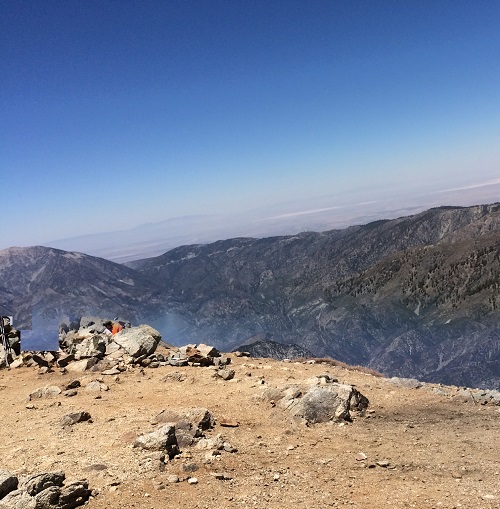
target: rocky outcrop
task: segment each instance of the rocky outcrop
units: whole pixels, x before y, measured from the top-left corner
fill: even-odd
[[[317,384],[303,385],[296,384],[266,389],[263,396],[274,404],[287,411],[293,416],[304,419],[308,423],[319,423],[331,421],[351,420],[353,411],[363,415],[370,401],[351,385],[342,384],[323,378],[323,383],[319,382]]]
[[[3,477],[2,474],[9,475],[12,480],[6,489],[0,492],[0,509],[73,509],[87,502],[91,494],[87,480],[82,480],[77,481],[64,485],[65,477],[64,472],[52,472],[42,473],[26,476],[18,485],[17,478],[5,470],[0,470],[0,484]]]

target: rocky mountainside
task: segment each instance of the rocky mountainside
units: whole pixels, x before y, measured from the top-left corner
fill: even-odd
[[[122,316],[133,322],[146,321],[162,332],[166,341],[176,344],[204,342],[226,351],[240,348],[252,338],[262,338],[273,343],[258,345],[260,354],[282,356],[277,345],[296,345],[317,357],[330,356],[351,364],[365,365],[389,375],[412,376],[425,380],[495,388],[500,388],[500,325],[499,274],[500,204],[471,207],[441,207],[413,216],[320,233],[307,232],[292,236],[261,239],[239,238],[207,244],[176,248],[158,257],[130,263],[127,267],[86,255],[45,248],[14,248],[0,252],[1,307],[6,310],[13,309],[25,320],[32,308],[48,314],[64,314],[68,308],[79,308],[80,315],[96,312],[100,316]]]
[[[1,306],[4,314],[13,315],[17,329],[30,328],[33,313],[39,318],[64,318],[68,316],[96,315],[113,317],[120,316],[136,321],[142,316],[154,316],[161,308],[160,290],[140,273],[118,264],[80,253],[72,253],[46,247],[31,247],[29,248],[10,248],[0,252],[0,284]]]
[[[261,239],[233,239],[206,245],[187,246],[175,249],[155,258],[134,262],[132,266],[164,288],[171,300],[170,312],[182,318],[182,325],[175,333],[182,342],[193,336],[213,343],[222,348],[233,349],[247,338],[262,334],[279,343],[296,344],[320,356],[329,355],[349,363],[366,365],[392,375],[418,376],[422,379],[482,386],[500,387],[500,371],[498,291],[498,260],[500,233],[500,204],[467,208],[447,207],[432,209],[418,215],[327,232]]]

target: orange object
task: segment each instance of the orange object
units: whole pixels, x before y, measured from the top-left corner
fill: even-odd
[[[123,329],[123,327],[120,323],[116,322],[113,324],[112,331],[111,330],[112,334],[113,335],[119,332]]]

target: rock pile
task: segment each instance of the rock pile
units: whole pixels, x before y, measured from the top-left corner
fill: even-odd
[[[163,343],[164,348],[161,354],[157,349],[161,340],[161,334],[149,325],[129,326],[112,335],[104,325],[106,320],[83,318],[78,322],[79,326],[74,330],[63,324],[60,331],[59,350],[51,352],[24,352],[12,359],[11,368],[23,366],[38,367],[41,374],[58,367],[72,372],[97,371],[105,375],[117,375],[135,366],[154,368],[162,366],[217,366],[221,368],[230,363],[230,358],[225,357],[213,346],[202,344],[192,344],[177,348]]]
[[[207,433],[214,429],[216,421],[213,415],[208,409],[200,407],[192,408],[171,408],[162,411],[150,420],[152,425],[159,425],[155,431],[142,434],[137,437],[133,443],[133,447],[148,453],[142,463],[145,468],[164,471],[167,463],[183,454],[188,450],[194,453],[198,453],[203,455],[205,463],[209,463],[224,452],[234,453],[238,450],[222,438],[221,434],[211,437]],[[182,463],[182,471],[187,472],[195,472],[198,468],[197,464],[192,462]],[[187,453],[185,458],[193,458],[192,453]],[[178,478],[174,482],[178,482],[182,479]]]
[[[0,509],[72,509],[86,503],[91,495],[87,480],[79,480],[65,485],[65,472],[48,472],[28,476],[20,480],[8,470],[0,469]]]

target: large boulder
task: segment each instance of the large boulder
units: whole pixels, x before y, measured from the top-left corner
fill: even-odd
[[[272,401],[280,407],[288,411],[294,416],[305,419],[309,423],[320,423],[335,420],[351,420],[351,411],[364,412],[368,406],[369,402],[367,398],[350,385],[331,382],[324,385],[290,385],[279,388],[269,388],[264,393],[265,398]]]
[[[156,349],[161,338],[161,334],[153,328],[147,325],[142,325],[130,328],[126,328],[112,336],[112,340],[123,348],[125,352],[135,358],[151,355]]]
[[[75,345],[73,352],[75,356],[75,359],[82,359],[94,357],[100,358],[104,357],[106,351],[106,347],[108,342],[106,338],[102,336],[98,335],[93,335],[84,339],[81,342],[73,344]]]
[[[152,451],[162,451],[168,454],[169,458],[172,458],[179,453],[175,432],[175,427],[172,423],[168,423],[156,429],[156,431],[139,436],[134,443],[134,447]]]
[[[23,479],[21,486],[29,495],[34,496],[50,487],[58,486],[59,487],[63,485],[65,478],[65,474],[61,470],[56,472],[41,473],[39,474],[31,475]]]

